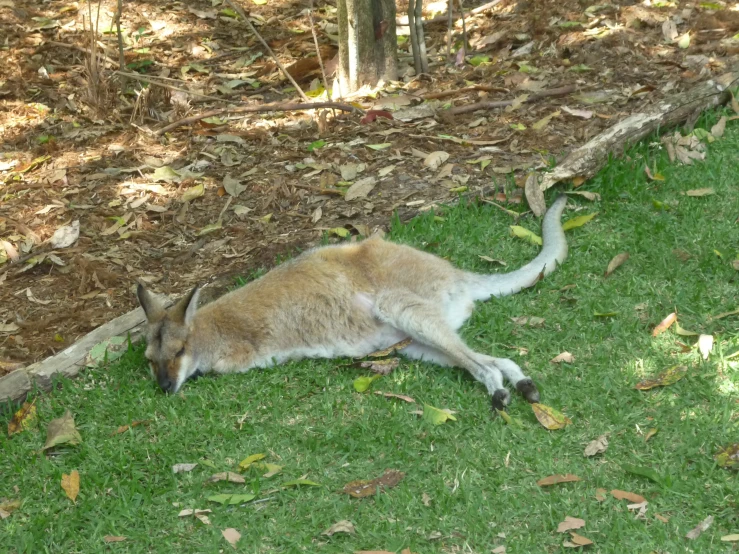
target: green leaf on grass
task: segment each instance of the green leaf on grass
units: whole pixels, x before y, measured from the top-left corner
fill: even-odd
[[[522,422],[518,419],[511,416],[505,411],[496,409],[497,412],[505,422],[508,425],[512,425],[518,427],[523,427]]]
[[[717,463],[720,467],[730,469],[739,469],[739,443],[736,443],[722,449],[717,453],[716,458]]]
[[[592,220],[596,216],[598,212],[594,213],[580,216],[570,219],[563,224],[563,230],[566,231],[575,228],[580,227]]]
[[[357,392],[362,393],[368,390],[372,383],[383,376],[380,374],[370,376],[364,376],[356,378],[353,383],[354,388]]]
[[[667,386],[675,383],[683,378],[687,373],[687,367],[683,365],[677,365],[667,369],[656,376],[652,378],[644,380],[636,384],[635,388],[639,390],[649,390],[656,387],[663,386]]]
[[[208,497],[207,500],[221,504],[225,504],[232,505],[244,503],[252,500],[257,496],[254,494],[220,494]]]
[[[668,486],[668,481],[672,480],[662,476],[655,470],[649,467],[635,466],[627,464],[621,466],[624,471],[647,478],[656,483],[663,486]]]
[[[299,479],[295,480],[286,482],[281,485],[283,488],[296,486],[321,486],[319,483],[312,481],[304,479]]]
[[[522,239],[527,240],[533,244],[541,246],[543,243],[541,237],[540,237],[531,231],[525,228],[520,226],[515,225],[510,227],[511,233],[515,236]]]
[[[442,409],[436,408],[427,404],[424,404],[423,415],[423,419],[435,425],[439,425],[444,423],[448,420],[456,421],[452,411],[448,409]]]
[[[249,456],[243,460],[239,464],[239,469],[243,471],[249,468],[252,464],[265,458],[267,456],[263,453],[254,454]]]

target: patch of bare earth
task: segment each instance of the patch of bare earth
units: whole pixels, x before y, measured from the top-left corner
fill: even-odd
[[[51,356],[101,324],[135,307],[134,282],[140,278],[162,293],[178,294],[195,284],[217,281],[214,295],[231,282],[227,278],[274,264],[277,258],[316,243],[325,234],[365,234],[387,223],[394,210],[405,218],[465,194],[519,204],[526,171],[544,167],[620,119],[724,70],[726,58],[736,53],[739,15],[720,2],[708,10],[687,2],[585,4],[573,1],[503,1],[465,19],[470,47],[465,58],[456,55],[462,39],[462,21],[455,21],[452,60],[446,60],[445,3],[426,3],[431,74],[415,77],[403,27],[399,27],[401,79],[370,95],[351,98],[363,107],[388,111],[395,117],[362,122],[361,114],[324,111],[219,116],[156,136],[153,131],[181,118],[217,108],[297,99],[248,28],[221,7],[204,1],[126,3],[123,19],[128,70],[156,81],[142,94],[143,79],[128,79],[129,92],[123,97],[117,89],[117,41],[110,29],[115,2],[103,1],[99,20],[100,78],[92,84],[88,64],[90,47],[86,4],[0,0],[4,63],[0,65],[0,343],[0,370]],[[320,98],[320,75],[305,3],[271,1],[264,5],[244,4],[257,27],[305,91]],[[331,71],[336,50],[336,14],[333,5],[318,1],[315,15],[322,56]],[[56,230],[79,220],[79,237],[71,246],[54,249],[49,241]],[[451,115],[448,109],[493,100],[514,100],[508,107]],[[570,86],[574,92],[525,102],[541,92]]]

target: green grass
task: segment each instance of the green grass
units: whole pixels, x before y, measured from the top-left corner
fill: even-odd
[[[726,358],[739,348],[737,316],[711,321],[708,316],[739,308],[738,277],[730,262],[739,254],[739,157],[739,128],[731,125],[725,138],[710,145],[707,160],[692,167],[673,166],[655,146],[641,145],[582,187],[602,194],[601,203],[572,197],[581,214],[599,211],[593,222],[569,232],[570,257],[560,269],[532,290],[480,305],[462,334],[478,350],[516,359],[539,384],[543,402],[567,414],[574,423],[562,431],[547,431],[537,423],[529,405],[516,394],[509,413],[524,424],[511,428],[492,415],[485,389],[461,371],[404,360],[394,373],[375,382],[372,389],[412,395],[418,402],[457,411],[457,421],[434,427],[410,412],[416,406],[354,391],[351,383],[361,372],[346,365],[348,361],[306,361],[242,375],[200,379],[185,386],[181,395],[164,396],[150,378],[139,347],[108,368],[91,370],[37,400],[41,428],[0,440],[0,497],[21,498],[22,506],[0,524],[0,543],[4,552],[230,552],[219,531],[232,526],[242,533],[237,551],[347,553],[357,550],[411,550],[417,554],[486,552],[505,544],[509,553],[566,552],[556,526],[568,515],[587,521],[578,532],[594,541],[592,553],[731,552],[733,546],[719,541],[722,535],[739,532],[738,475],[715,465],[715,451],[739,439],[739,358]],[[509,216],[491,205],[445,208],[442,222],[430,215],[393,228],[392,237],[447,257],[466,270],[491,270],[479,254],[505,260],[511,269],[535,256],[537,248],[508,235]],[[44,443],[46,424],[69,409],[73,414],[85,442],[48,457],[36,453]],[[269,480],[249,469],[246,485],[205,482],[216,471],[233,470],[240,460],[253,453],[266,453],[268,461],[284,466],[282,472]],[[695,352],[683,353],[676,341],[693,344],[694,338],[675,335],[675,328],[653,339],[652,327],[677,308],[682,328],[715,335],[716,344],[708,362]],[[399,486],[370,498],[354,499],[340,491],[348,481],[378,477],[388,467],[407,473]],[[643,377],[679,363],[689,366],[688,376],[668,387],[640,393],[633,385]],[[621,500],[596,501],[596,488],[625,490],[644,495],[649,502],[645,520],[637,520]],[[267,502],[225,507],[205,500],[218,492],[251,492]],[[81,491],[74,505],[60,489],[61,475],[75,469],[81,474]],[[673,481],[669,487],[624,471],[623,464],[653,468]],[[584,458],[584,445],[606,432],[611,445],[601,457]],[[212,508],[211,526],[176,516],[182,508]],[[557,473],[575,473],[583,481],[539,488],[536,480]],[[321,532],[343,518],[356,525],[356,535],[322,536]],[[610,258],[627,250],[632,258],[607,279],[602,276]],[[716,517],[712,527],[692,542],[684,534],[709,515]],[[510,316],[544,316],[543,328],[517,327]],[[305,475],[322,486],[280,489],[279,484]],[[172,464],[210,460],[190,473],[172,474]],[[574,354],[576,363],[555,365],[548,361],[564,349]],[[151,423],[111,437],[117,426],[148,418]],[[717,193],[694,199],[679,193],[711,185]],[[666,181],[646,181],[644,164],[655,165]],[[127,541],[105,545],[105,535],[125,535]],[[669,211],[656,210],[652,200],[675,204]],[[538,222],[525,218],[521,224],[539,232]],[[618,316],[597,319],[593,313],[614,311]],[[643,436],[651,427],[659,430],[647,443]],[[690,255],[681,261],[675,249]]]

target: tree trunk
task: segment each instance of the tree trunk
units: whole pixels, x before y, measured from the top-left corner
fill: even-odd
[[[338,91],[341,96],[356,91],[364,85],[374,86],[380,81],[397,80],[397,57],[395,0],[338,0],[339,50]]]

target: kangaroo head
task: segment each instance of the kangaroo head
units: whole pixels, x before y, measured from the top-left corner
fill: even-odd
[[[197,371],[197,363],[189,339],[199,296],[199,287],[194,288],[170,308],[165,308],[163,301],[148,291],[140,282],[137,288],[137,296],[147,318],[147,328],[146,332],[147,346],[145,353],[152,373],[162,390],[169,393],[176,393],[184,382]]]

